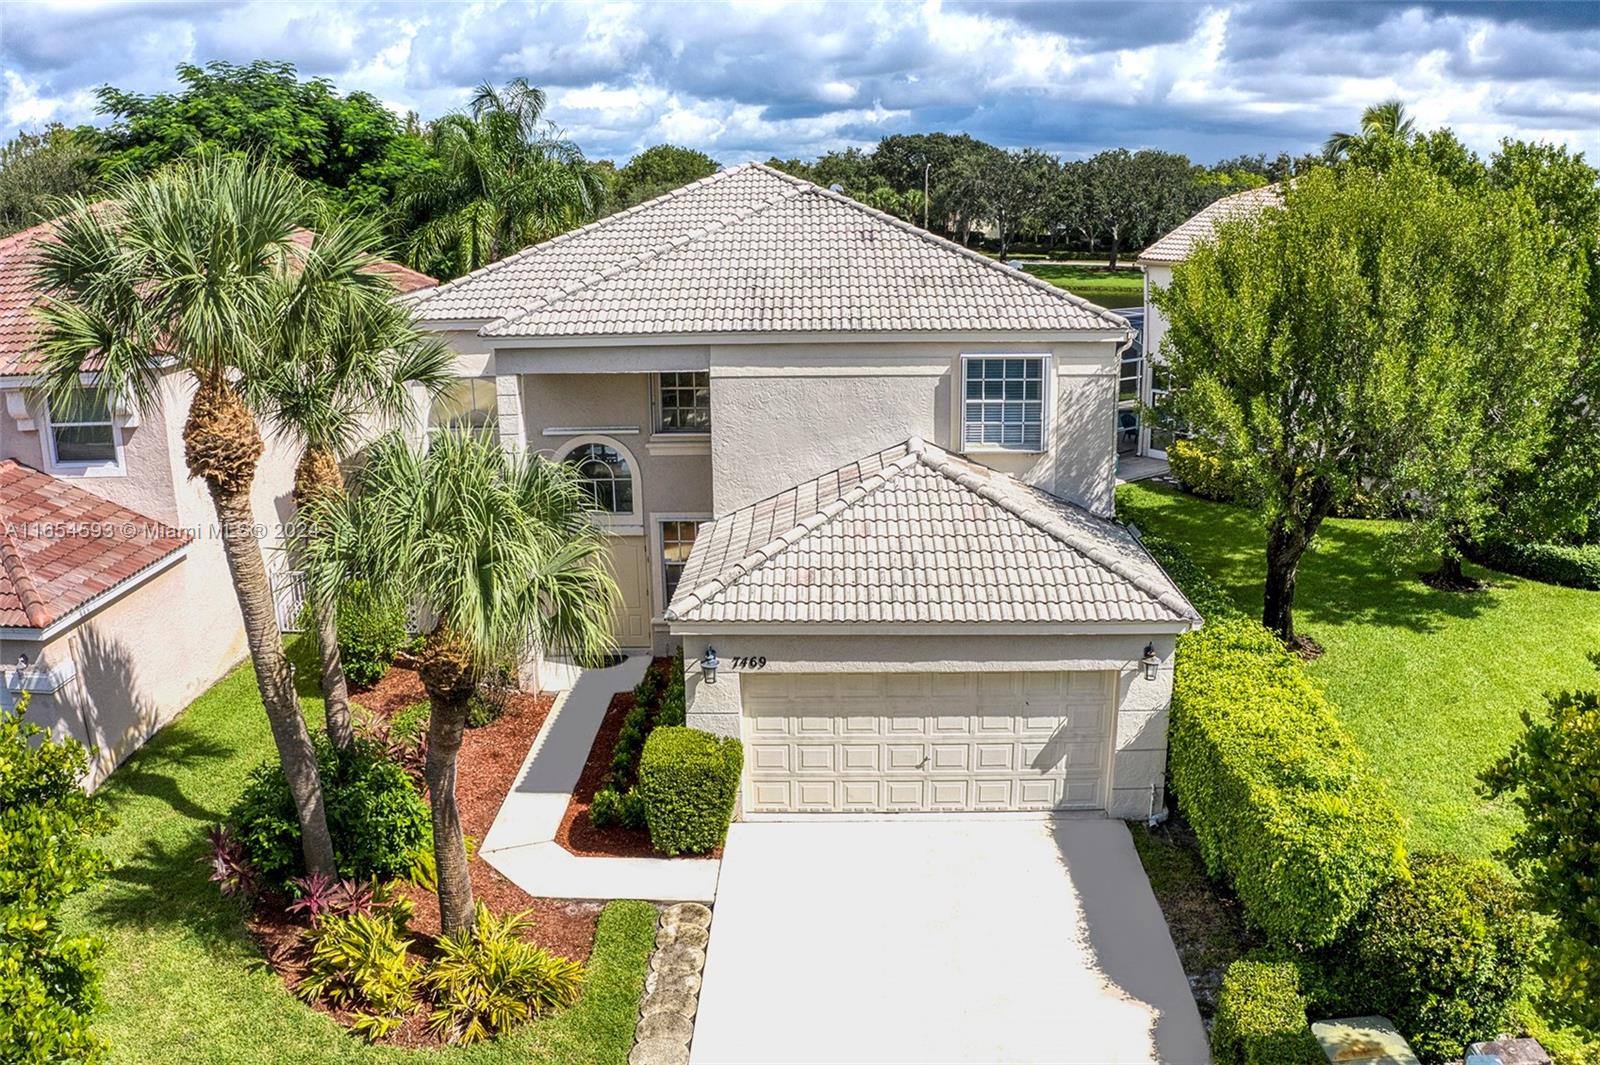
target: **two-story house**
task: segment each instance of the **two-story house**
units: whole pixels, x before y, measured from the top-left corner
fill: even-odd
[[[742,815],[1083,809],[1143,818],[1161,807],[1173,641],[1200,618],[1133,535],[1114,521],[1114,421],[1120,354],[1132,337],[1126,321],[1077,297],[852,200],[759,164],[736,167],[412,296],[417,313],[457,351],[461,384],[429,413],[432,426],[467,425],[576,466],[609,533],[623,602],[615,627],[622,648],[660,653],[681,642],[686,653],[690,723],[746,741]]]
[[[171,374],[154,408],[141,410],[98,390],[91,375],[82,382],[95,402],[74,407],[68,421],[34,393],[35,307],[40,298],[31,275],[34,243],[48,237],[49,223],[0,239],[0,705],[10,707],[23,692],[31,693],[29,719],[98,750],[87,784],[94,786],[150,736],[247,655],[243,625],[208,493],[187,471],[181,434],[192,392],[187,375]],[[254,511],[269,569],[286,575],[280,545],[293,508],[291,493],[297,450],[269,436],[253,486]],[[388,262],[377,266],[402,292],[433,284],[432,279]]]

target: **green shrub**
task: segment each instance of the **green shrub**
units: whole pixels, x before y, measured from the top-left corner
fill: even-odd
[[[1549,954],[1541,966],[1557,1020],[1600,1030],[1600,850],[1600,701],[1600,691],[1560,692],[1549,697],[1547,716],[1542,720],[1523,713],[1524,731],[1509,753],[1483,775],[1490,797],[1511,796],[1523,819],[1504,856],[1521,878],[1533,907],[1555,919]]]
[[[686,719],[685,672],[681,646],[674,656],[667,684],[661,698],[660,707],[656,715],[656,725],[661,726],[683,726]]]
[[[526,913],[496,919],[480,902],[472,927],[438,939],[438,956],[429,966],[422,980],[434,998],[428,1024],[434,1032],[454,1044],[475,1043],[512,1028],[539,1013],[575,1002],[581,989],[583,970],[577,962],[550,954],[521,938],[529,924]]]
[[[336,608],[336,618],[340,656],[347,681],[358,687],[367,687],[377,683],[389,670],[397,653],[408,641],[408,619],[404,605],[377,593],[362,581],[351,581],[340,591]]]
[[[594,796],[589,810],[591,822],[597,829],[615,825],[636,830],[646,830],[648,825],[643,797],[636,787],[620,793],[610,788],[602,788]]]
[[[1184,545],[1160,535],[1146,533],[1141,535],[1141,542],[1183,592],[1207,622],[1230,619],[1242,619],[1246,616],[1233,600],[1192,558]]]
[[[643,799],[653,848],[670,856],[682,853],[700,853],[723,845],[737,796],[743,757],[742,746],[736,738],[719,738],[708,733],[679,726],[655,728],[645,744],[639,770],[638,790]]]
[[[305,977],[295,990],[306,1001],[324,1000],[335,1007],[353,1012],[352,1028],[370,1040],[378,1040],[400,1025],[415,1008],[416,967],[406,956],[410,941],[402,937],[402,928],[389,914],[355,912],[325,915],[303,933],[310,949]]]
[[[1405,873],[1401,820],[1386,791],[1301,664],[1261,625],[1245,620],[1217,620],[1180,640],[1173,695],[1170,751],[1172,779],[1211,875],[1232,883],[1248,919],[1277,944],[1290,948],[1330,943],[1366,904],[1376,888]]]
[[[471,728],[481,728],[499,719],[508,707],[511,696],[517,692],[517,667],[512,663],[494,667],[485,674],[469,698],[467,724]]]
[[[1212,446],[1196,439],[1177,439],[1165,450],[1171,474],[1186,491],[1204,498],[1224,502],[1232,502],[1248,495],[1248,490],[1227,460]]]
[[[1600,544],[1571,545],[1543,543],[1516,543],[1492,540],[1472,547],[1470,553],[1474,561],[1504,572],[1542,582],[1587,590],[1600,590]]]
[[[384,881],[405,875],[411,868],[416,854],[431,837],[430,809],[403,768],[389,758],[382,744],[359,737],[348,751],[340,752],[319,735],[316,740],[327,818],[340,875],[351,879]],[[232,837],[243,845],[263,886],[283,889],[290,879],[304,873],[299,824],[293,800],[277,759],[269,759],[252,770],[245,788],[226,817]]]
[[[1299,968],[1292,962],[1241,959],[1230,964],[1224,975],[1211,1033],[1211,1048],[1215,1065],[1325,1065],[1326,1060],[1309,1027],[1306,997],[1301,993]]]
[[[23,694],[15,710],[0,709],[0,1062],[96,1061],[104,1057],[105,1045],[90,1029],[90,1017],[99,1000],[101,943],[88,937],[69,935],[63,930],[60,913],[63,901],[103,877],[108,861],[90,842],[113,825],[102,801],[85,794],[79,786],[88,769],[88,752],[73,739],[55,740],[42,728],[24,720],[30,696]]]
[[[425,737],[429,726],[431,711],[431,702],[424,700],[407,707],[394,715],[388,723],[388,736],[393,740],[404,743],[417,744]]]
[[[1376,892],[1370,905],[1334,946],[1322,952],[1330,996],[1326,1008],[1336,1014],[1381,1014],[1391,1019],[1423,1060],[1459,1059],[1467,1042],[1491,1038],[1504,1029],[1512,1002],[1521,990],[1534,944],[1532,924],[1520,907],[1515,888],[1489,865],[1446,855],[1426,855],[1411,860],[1411,878],[1395,880]]]

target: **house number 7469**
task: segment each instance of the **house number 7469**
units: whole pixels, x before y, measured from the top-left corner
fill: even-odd
[[[747,670],[760,670],[765,668],[767,664],[767,658],[763,656],[740,656],[732,658],[732,669],[736,671]]]

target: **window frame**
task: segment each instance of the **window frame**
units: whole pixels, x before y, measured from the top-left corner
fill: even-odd
[[[478,411],[476,391],[481,386],[487,386],[489,393],[489,419],[480,434],[491,442],[499,442],[498,395],[495,377],[473,376],[462,376],[454,379],[452,387],[462,384],[468,384],[473,394],[474,405],[469,410]],[[440,433],[458,431],[462,427],[436,426],[432,424],[434,407],[445,398],[442,394],[429,398],[424,422],[424,436],[429,442]],[[476,434],[480,431],[469,428],[469,432]]]
[[[639,535],[644,532],[642,516],[642,488],[639,463],[634,453],[614,437],[598,434],[582,434],[568,439],[552,453],[552,461],[566,464],[574,452],[590,445],[600,445],[614,450],[628,467],[632,510],[626,512],[588,511],[591,519],[611,532],[621,535]]]
[[[99,391],[105,400],[106,420],[57,420],[48,399],[41,400],[43,437],[41,448],[47,460],[48,472],[81,476],[119,476],[125,474],[125,460],[123,435],[115,399],[95,384],[80,383],[78,388],[83,391]],[[112,453],[109,459],[82,461],[60,458],[56,434],[57,429],[107,426],[110,430]]]
[[[710,370],[674,370],[670,371],[658,371],[652,375],[653,409],[653,434],[673,438],[687,438],[708,437],[711,431]],[[704,388],[706,393],[705,428],[669,428],[666,423],[667,408],[666,397],[667,392],[698,391],[699,385],[667,384],[666,379],[669,375],[675,377],[688,376],[705,378]],[[675,410],[698,410],[694,408],[674,407]]]
[[[1043,454],[1050,450],[1051,410],[1054,402],[1053,387],[1053,358],[1049,352],[977,352],[961,354],[956,403],[962,453],[984,453]],[[1039,406],[1039,447],[988,442],[969,437],[968,402],[985,403],[1006,402],[982,399],[970,400],[967,394],[969,369],[974,364],[1018,360],[1037,363],[1039,367],[1040,394],[1038,400],[1019,400],[1025,406],[1036,401]],[[1025,419],[1022,423],[1025,431],[1027,424]]]
[[[664,623],[664,614],[670,602],[666,595],[665,571],[666,567],[664,525],[669,522],[687,522],[695,525],[697,540],[699,529],[715,517],[706,512],[656,512],[651,515],[648,550],[651,560],[653,589],[657,606],[654,622]]]

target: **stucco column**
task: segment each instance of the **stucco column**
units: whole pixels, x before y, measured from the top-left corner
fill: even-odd
[[[500,375],[495,378],[497,407],[498,435],[502,448],[510,455],[519,455],[526,450],[526,439],[521,396],[521,378],[517,375]]]

